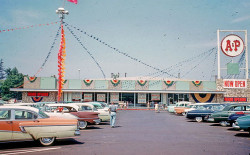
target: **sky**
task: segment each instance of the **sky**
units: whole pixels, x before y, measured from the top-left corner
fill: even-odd
[[[55,11],[57,8],[62,7],[69,11],[64,20],[69,26],[64,25],[66,44],[65,79],[90,79],[111,78],[111,73],[120,74],[120,77],[141,77],[150,76],[152,79],[157,78],[175,78],[179,76],[184,79],[197,80],[213,80],[217,73],[217,60],[216,56],[217,48],[217,30],[248,30],[250,27],[250,0],[218,0],[214,1],[208,0],[133,0],[78,0],[78,4],[71,3],[63,0],[0,0],[1,3],[0,8],[0,59],[3,59],[5,68],[10,68],[17,67],[18,71],[26,75],[42,77],[57,75],[57,55],[59,48],[60,36],[56,37],[57,32],[60,25],[59,18]],[[222,67],[232,59],[222,55]],[[39,69],[45,61],[48,54],[49,56],[42,70],[37,74]],[[237,62],[240,58],[240,56],[233,58],[233,62]],[[244,38],[244,33],[238,33],[236,34]],[[230,32],[220,34],[222,38]],[[4,31],[2,30],[15,29],[12,31]],[[158,71],[164,69],[164,73]],[[84,34],[85,31],[89,36]],[[241,78],[245,78],[243,74]],[[72,33],[77,37],[75,38]]]

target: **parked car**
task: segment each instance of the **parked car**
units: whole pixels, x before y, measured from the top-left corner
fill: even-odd
[[[239,129],[243,129],[244,131],[248,131],[250,135],[250,115],[246,115],[248,116],[244,116],[240,117],[236,120],[234,128]]]
[[[85,102],[83,103],[88,103],[94,105],[97,110],[101,109],[106,110],[108,111],[109,107],[107,106],[103,106],[102,103],[98,102]]]
[[[64,113],[69,113],[73,115],[78,117],[79,124],[79,128],[82,129],[88,128],[87,127],[88,125],[97,124],[101,123],[100,122],[100,120],[98,116],[99,113],[98,112],[82,111],[80,109],[77,105],[71,104],[62,104],[56,103],[58,104],[46,104],[47,107],[43,110],[45,110],[45,112]]]
[[[176,112],[174,110],[174,106],[175,108],[176,104],[169,104],[171,105],[167,106],[167,111],[171,113],[172,113]]]
[[[79,108],[79,111],[88,111],[97,112],[100,114],[98,115],[100,119],[102,122],[109,121],[110,119],[110,115],[108,110],[102,109],[97,109],[94,107],[95,106],[89,103],[70,103],[78,106],[79,106],[80,110]]]
[[[47,146],[53,144],[56,138],[63,138],[81,135],[78,129],[78,124],[76,119],[67,119],[55,117],[50,117],[38,109],[32,107],[24,106],[0,106],[0,141],[7,141],[30,140],[35,140],[39,141],[42,145]]]
[[[188,108],[184,110],[187,115],[187,113],[188,111],[195,110],[199,108],[201,106],[205,105],[206,104],[210,104],[208,103],[195,103],[188,105]]]
[[[11,106],[27,106],[34,107],[39,109],[45,113],[50,116],[58,117],[68,119],[78,119],[78,117],[74,115],[69,113],[65,113],[53,111],[53,112],[49,110],[45,110],[49,108],[49,109],[51,108],[46,105],[51,104],[55,104],[55,102],[40,102],[38,103],[18,103],[6,104],[4,105]]]
[[[223,110],[219,112],[215,112],[209,116],[208,121],[216,123],[220,123],[223,127],[224,126],[230,125],[228,119],[228,118],[230,115],[235,113],[238,112],[250,113],[250,105],[249,103],[245,104],[244,104],[238,103],[240,104],[229,104],[225,106]]]
[[[208,104],[204,104],[197,107],[197,109],[189,111],[188,113],[187,111],[186,118],[190,119],[194,119],[198,122],[206,121],[208,119],[209,115],[210,115],[215,112],[220,111],[224,108],[225,105],[223,104],[215,103],[212,103]]]
[[[186,109],[190,108],[188,107],[191,103],[192,105],[192,102],[182,101],[180,102],[178,102],[174,108],[175,115],[176,114],[180,114],[185,115],[185,109]]]
[[[237,112],[233,114],[231,114],[228,118],[228,123],[229,121],[230,125],[233,125],[238,118],[244,116],[249,115],[250,113],[248,114],[247,114],[243,112]]]

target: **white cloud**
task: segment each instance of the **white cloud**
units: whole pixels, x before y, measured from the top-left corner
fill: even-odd
[[[242,22],[248,20],[250,20],[250,16],[245,16],[243,17],[237,18],[231,21],[231,23],[237,23]]]

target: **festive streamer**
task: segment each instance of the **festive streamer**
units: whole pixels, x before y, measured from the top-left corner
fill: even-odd
[[[47,26],[59,23],[57,22],[50,22],[52,23],[43,24],[39,24],[28,26],[21,27],[17,28],[12,28],[4,30],[0,30],[0,34],[2,32],[8,32],[16,30],[25,29],[37,27],[43,26]]]
[[[29,80],[28,81],[32,83],[36,81],[35,80],[38,78],[34,76],[35,77],[31,77],[27,76],[25,77]]]
[[[111,80],[110,80],[113,85],[114,86],[115,86],[119,85],[120,81],[121,80],[113,79]]]
[[[146,80],[137,80],[137,81],[140,86],[144,86],[147,82]]]
[[[199,87],[201,85],[202,81],[192,81],[193,84],[197,87]]]
[[[86,79],[82,81],[84,82],[86,86],[90,86],[92,84],[93,80]]]
[[[215,95],[216,94],[212,94],[208,93],[210,94],[191,94],[192,98],[194,99],[196,103],[202,103],[211,102],[213,99]]]
[[[63,24],[61,24],[61,39],[60,48],[58,54],[58,97],[57,101],[60,102],[61,97],[62,93],[62,90],[64,82],[64,73],[65,65],[64,63],[66,55],[65,46],[65,37],[64,33]]]
[[[168,81],[164,80],[164,83],[168,86],[166,87],[171,87],[174,83],[174,81],[166,80]]]

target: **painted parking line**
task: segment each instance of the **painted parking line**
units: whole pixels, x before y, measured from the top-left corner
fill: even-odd
[[[52,147],[54,148],[49,148],[35,149],[24,149],[20,150],[6,151],[2,151],[1,150],[0,155],[9,155],[22,154],[36,152],[46,151],[59,149],[62,147]]]

